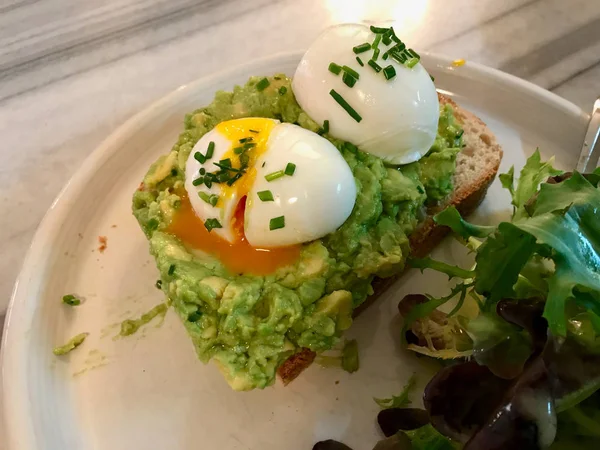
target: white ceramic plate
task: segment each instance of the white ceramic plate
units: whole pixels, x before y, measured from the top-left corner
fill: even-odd
[[[181,129],[184,114],[211,101],[215,92],[246,81],[249,76],[293,72],[301,54],[288,54],[265,59],[184,86],[132,118],[103,143],[81,167],[49,211],[35,237],[14,291],[4,338],[3,368],[5,413],[11,449],[295,449],[308,450],[320,439],[337,438],[357,449],[369,449],[380,436],[375,421],[378,408],[372,399],[398,393],[412,372],[424,372],[424,362],[404,353],[398,346],[397,302],[403,295],[413,292],[443,293],[447,287],[446,277],[411,272],[356,321],[349,335],[358,339],[361,356],[361,369],[352,375],[314,365],[286,389],[280,384],[266,390],[241,393],[231,391],[214,366],[197,362],[191,343],[177,317],[171,310],[162,325],[152,324],[130,338],[112,340],[119,330],[111,325],[144,312],[162,300],[160,291],[153,287],[158,274],[149,255],[147,243],[130,212],[130,198],[150,163],[171,147]],[[559,167],[574,168],[588,117],[574,105],[531,84],[473,63],[455,69],[446,59],[429,55],[422,58],[439,88],[486,120],[505,150],[502,172],[514,164],[519,168],[538,145],[545,157],[555,154]],[[492,223],[509,213],[509,198],[495,182],[478,213],[478,220]],[[51,351],[53,346],[84,330],[91,333],[83,346],[66,357],[56,358]],[[61,306],[62,295],[75,292],[83,297],[86,303],[74,309]],[[457,259],[460,252],[449,241],[436,250],[438,258]],[[103,254],[98,251],[98,236],[107,236],[109,246]]]

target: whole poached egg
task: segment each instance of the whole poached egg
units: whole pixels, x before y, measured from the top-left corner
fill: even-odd
[[[184,240],[198,243],[197,247],[217,255],[230,269],[264,275],[283,263],[295,261],[299,253],[298,244],[312,241],[333,232],[344,223],[351,213],[356,199],[356,184],[349,166],[333,144],[319,135],[295,125],[264,118],[244,118],[220,123],[197,142],[188,157],[185,170],[185,188],[191,209],[187,214],[188,220],[202,223],[185,224],[185,204],[171,230]]]
[[[385,53],[396,46],[404,46],[391,29],[371,27],[359,24],[343,24],[326,29],[307,50],[298,66],[293,79],[292,87],[298,103],[309,116],[318,123],[328,120],[330,136],[350,142],[365,151],[394,164],[407,164],[418,160],[428,152],[436,138],[439,115],[439,103],[435,87],[430,76],[415,57],[415,65],[399,63]],[[333,90],[359,117],[354,117],[331,95]],[[345,84],[348,78],[355,78],[353,86]],[[390,30],[387,37],[383,30]]]

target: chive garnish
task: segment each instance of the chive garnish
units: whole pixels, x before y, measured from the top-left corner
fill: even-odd
[[[381,66],[380,66],[373,60],[369,60],[368,63],[369,66],[371,67],[378,73],[382,70]]]
[[[283,170],[279,170],[279,171],[274,172],[266,175],[265,177],[266,181],[270,182],[275,180],[285,175],[285,173]]]
[[[344,65],[342,67],[345,72],[351,75],[358,80],[360,77],[358,73],[359,72],[357,72],[348,66]]]
[[[205,168],[200,168],[199,173],[201,175],[205,175],[206,171]]]
[[[431,81],[434,82],[435,82],[435,77],[431,75],[430,74]]]
[[[69,294],[62,297],[62,302],[70,306],[75,306],[80,305],[81,302],[80,299],[79,299],[73,295]]]
[[[353,144],[349,142],[345,142],[343,145],[345,149],[349,151],[354,154],[357,154],[358,152],[358,147]]]
[[[377,48],[373,50],[372,60],[376,61],[379,56],[380,52],[380,50],[381,49]]]
[[[388,31],[390,29],[388,28],[380,27],[370,26],[370,29],[373,33],[378,34],[382,34]]]
[[[204,223],[205,227],[209,232],[213,229],[218,228],[222,228],[222,226],[220,222],[216,219],[212,218],[211,219],[207,219]]]
[[[242,153],[243,152],[243,148],[241,147],[235,147],[233,151],[235,152],[233,153],[238,155]]]
[[[194,158],[199,162],[202,164],[204,164],[206,161],[206,157],[199,152],[195,152],[194,154]]]
[[[281,86],[278,91],[280,95],[285,95],[287,91],[287,87],[285,86]]]
[[[393,66],[392,65],[388,65],[383,69],[383,73],[387,81],[395,77],[396,76],[396,72]]]
[[[273,230],[280,229],[285,227],[285,218],[284,216],[281,216],[273,218],[270,221],[269,227],[271,231]]]
[[[192,181],[193,186],[199,186],[201,185],[205,182],[204,177],[198,177]]]
[[[329,65],[328,70],[338,76],[342,69],[342,67],[337,64],[333,62],[332,61]]]
[[[258,91],[262,91],[267,88],[270,84],[269,80],[267,78],[263,78],[256,84],[256,88]]]
[[[371,44],[370,44],[367,42],[364,43],[357,46],[353,47],[353,51],[355,54],[359,54],[367,51],[371,48]]]
[[[243,143],[253,140],[253,138],[251,137],[247,137],[245,138],[239,139],[239,143]]]
[[[364,64],[360,57],[358,57],[357,55],[356,60],[361,67],[364,67]]]
[[[329,132],[329,120],[325,120],[323,124],[322,131],[321,135]]]
[[[215,147],[215,143],[212,141],[210,142],[209,142],[206,154],[206,159],[209,159],[213,157],[213,155]]]
[[[209,178],[205,178],[204,181],[205,186],[210,189],[212,185],[212,180]]]
[[[237,180],[241,178],[242,174],[243,173],[237,173],[236,175],[227,181],[227,185],[230,186],[232,186]]]
[[[342,77],[342,81],[349,87],[352,88],[356,83],[357,79],[350,74],[346,72],[345,71]]]
[[[249,132],[254,133],[259,133],[259,131],[257,130],[249,129]]]
[[[157,289],[161,289],[162,287],[162,279],[161,281],[160,279],[156,281],[155,286]]]
[[[256,146],[256,143],[250,142],[246,142],[243,147],[245,147],[242,149],[247,150],[251,148]]]
[[[175,270],[175,268],[176,268],[174,264],[171,264],[169,267],[168,271],[168,275],[171,276],[174,274]]]
[[[296,167],[296,165],[290,162],[290,163],[287,164],[285,169],[284,171],[285,175],[291,176],[294,174]]]
[[[389,45],[392,41],[391,34],[389,33],[389,29],[388,32],[385,33],[382,38],[382,43],[385,45]]]
[[[265,202],[274,201],[274,198],[272,192],[269,190],[264,190],[266,191],[261,191],[257,193],[258,196],[261,201]]]
[[[409,59],[408,59],[405,64],[407,67],[412,68],[419,62],[419,59],[414,57]]]
[[[198,192],[199,197],[205,202],[213,206],[216,206],[217,202],[218,202],[219,198],[217,195],[213,194],[210,195],[204,192]]]
[[[171,168],[171,176],[177,176],[178,174],[178,173],[177,169],[173,168],[172,170]]]
[[[330,89],[330,94],[338,104],[344,108],[349,115],[358,122],[362,121],[362,117],[345,101],[342,96],[333,89],[331,91]]]
[[[379,44],[381,40],[381,34],[378,34],[375,39],[373,43],[372,42],[372,47],[374,50],[377,49]]]
[[[202,314],[198,311],[194,311],[188,315],[188,321],[193,323],[199,321],[202,316]]]
[[[415,58],[416,58],[420,59],[420,55],[415,51],[411,48],[410,48],[406,50],[408,51],[407,52]]]
[[[266,161],[264,161],[261,166],[261,167],[265,167],[266,163]]]

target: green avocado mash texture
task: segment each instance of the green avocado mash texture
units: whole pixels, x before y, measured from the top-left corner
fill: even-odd
[[[352,311],[372,293],[371,283],[375,277],[387,277],[402,271],[409,252],[408,236],[416,227],[425,205],[441,201],[451,192],[456,155],[462,146],[462,131],[449,106],[442,107],[437,138],[430,152],[418,162],[399,167],[389,167],[379,158],[357,150],[353,146],[325,135],[339,150],[352,170],[357,184],[357,200],[351,216],[337,231],[319,240],[303,245],[298,261],[267,276],[232,274],[213,256],[188,248],[175,236],[168,234],[166,230],[180,204],[179,192],[183,190],[185,163],[195,143],[220,122],[245,117],[266,117],[297,124],[316,133],[321,125],[312,121],[296,102],[291,87],[291,80],[284,75],[269,77],[269,87],[258,91],[256,84],[262,77],[252,77],[244,87],[236,86],[232,92],[218,92],[213,103],[186,116],[184,130],[170,152],[153,164],[133,198],[133,212],[150,242],[150,251],[155,257],[162,281],[161,288],[169,298],[191,337],[199,358],[204,362],[214,359],[234,390],[246,390],[265,387],[274,383],[277,367],[301,347],[321,352],[332,348],[352,322]]]

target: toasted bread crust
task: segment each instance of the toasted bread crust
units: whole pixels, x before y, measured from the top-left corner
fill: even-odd
[[[428,209],[426,218],[410,237],[411,256],[422,257],[430,253],[442,240],[449,232],[448,228],[436,224],[433,219],[433,215],[449,206],[455,206],[464,217],[471,214],[481,202],[485,196],[498,171],[502,155],[502,151],[493,134],[484,122],[472,113],[461,108],[452,99],[438,93],[440,104],[450,104],[454,109],[455,115],[464,127],[464,137],[467,145],[461,152],[457,160],[457,174],[461,169],[461,165],[469,161],[476,152],[484,152],[488,153],[485,166],[478,175],[467,183],[455,184],[455,189],[448,201],[438,206]],[[278,369],[278,373],[284,385],[289,384],[293,380],[314,361],[316,354],[308,349],[304,348],[286,360]],[[384,279],[377,278],[373,283],[374,293],[353,312],[355,317],[367,308],[401,276],[404,272],[396,276]]]

